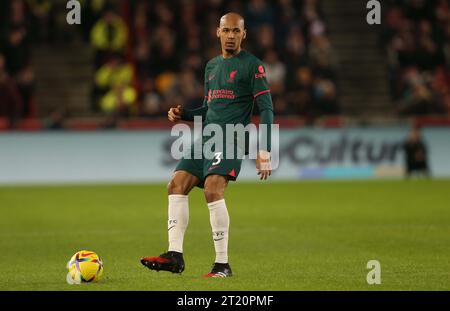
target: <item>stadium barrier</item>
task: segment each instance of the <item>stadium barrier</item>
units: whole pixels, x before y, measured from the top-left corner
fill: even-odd
[[[167,182],[177,162],[170,155],[171,144],[176,138],[170,136],[169,130],[137,131],[115,131],[69,132],[6,132],[0,135],[0,184],[68,183],[139,182]],[[284,129],[280,130],[280,165],[272,175],[273,180],[401,178],[404,174],[404,156],[402,145],[409,131],[408,127],[356,128],[318,129],[314,128]],[[431,172],[436,177],[450,177],[450,128],[446,127],[423,128],[424,139],[428,147]],[[254,162],[245,159],[239,180],[257,180]]]

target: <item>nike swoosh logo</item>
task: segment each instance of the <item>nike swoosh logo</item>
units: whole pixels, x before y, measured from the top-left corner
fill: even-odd
[[[215,241],[219,241],[224,239],[225,238],[222,238],[218,239],[212,239]]]
[[[174,227],[176,226],[174,225],[170,227],[169,226],[168,231],[169,231]]]
[[[89,253],[81,253],[79,254],[83,257],[89,256],[95,253],[91,252],[87,252]]]

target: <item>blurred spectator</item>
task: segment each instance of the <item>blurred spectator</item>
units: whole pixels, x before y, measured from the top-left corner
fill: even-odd
[[[270,50],[275,49],[275,35],[274,30],[271,24],[262,24],[262,25],[258,27],[258,31],[255,34],[258,38],[255,43],[253,47],[258,57],[262,58],[265,52],[269,51]]]
[[[406,170],[406,176],[409,177],[413,176],[417,174],[423,175],[428,177],[430,174],[428,166],[427,153],[427,149],[425,144],[422,140],[419,128],[413,128],[409,135],[409,136],[403,147],[404,147]]]
[[[141,116],[148,117],[165,115],[167,112],[162,110],[162,99],[160,95],[155,91],[154,80],[149,78],[143,82],[142,91],[140,97]]]
[[[131,86],[126,83],[121,82],[115,85],[101,98],[100,103],[102,111],[108,114],[127,117],[136,114],[136,108],[135,104],[137,99],[137,93],[135,89]]]
[[[81,0],[82,16],[82,20],[81,27],[83,36],[85,41],[88,42],[90,41],[91,30],[98,20],[99,20],[106,9],[107,8],[107,0]]]
[[[149,75],[154,77],[164,72],[176,72],[180,70],[179,66],[182,55],[178,54],[176,46],[176,34],[169,27],[163,26],[159,26],[155,31],[154,37],[156,41],[152,52],[152,56],[149,71]]]
[[[337,93],[335,84],[332,81],[327,79],[317,78],[315,83],[314,94],[314,98],[315,106],[311,109],[315,117],[319,116],[323,114],[330,115],[334,115],[338,113],[338,110],[336,101],[336,97]]]
[[[277,95],[284,93],[286,73],[286,68],[285,64],[280,61],[277,54],[274,50],[269,50],[266,54],[263,60],[266,66],[267,79],[271,87],[271,93]]]
[[[54,7],[54,3],[49,0],[27,0],[32,16],[33,24],[34,37],[39,41],[48,41],[54,39],[52,29],[55,25],[54,17],[53,13]]]
[[[136,45],[135,51],[134,53],[134,57],[136,65],[136,70],[137,78],[140,80],[144,80],[148,75],[148,73],[150,68],[151,60],[150,45],[148,41],[146,40],[140,40]]]
[[[10,128],[15,128],[16,125],[19,118],[22,105],[22,100],[15,82],[8,74],[5,67],[5,60],[4,56],[0,53],[0,117],[6,117],[9,122]]]
[[[386,13],[386,22],[383,32],[382,39],[387,48],[390,70],[391,92],[393,100],[397,102],[397,112],[402,115],[440,114],[449,113],[447,101],[450,95],[448,86],[450,70],[449,46],[450,38],[450,8],[448,0],[427,1],[423,0],[416,0],[406,1],[390,1]]]
[[[16,76],[16,83],[22,99],[23,105],[21,113],[21,117],[29,117],[32,112],[32,105],[34,93],[35,85],[35,75],[34,71],[31,66],[27,66],[22,69]]]
[[[260,35],[259,30],[257,33],[256,31],[260,26],[273,24],[273,10],[269,5],[267,1],[261,0],[250,0],[247,7],[246,14],[246,26],[249,32],[249,36],[256,36]]]
[[[287,103],[289,107],[289,112],[293,114],[298,114],[305,117],[311,117],[314,87],[313,84],[313,76],[312,72],[310,68],[306,66],[303,66],[296,69],[294,78],[292,83],[289,85],[287,95]]]
[[[10,75],[14,76],[20,72],[24,67],[28,65],[30,58],[29,26],[26,18],[25,3],[20,0],[12,0],[10,6],[10,14],[4,26],[2,40],[3,52],[6,58],[7,69]]]
[[[101,90],[104,91],[115,86],[119,84],[127,84],[131,83],[133,76],[133,68],[131,64],[125,62],[122,56],[118,54],[112,54],[107,62],[98,69],[95,75],[96,86]]]
[[[287,35],[287,39],[285,45],[282,50],[284,52],[286,61],[289,65],[290,68],[297,67],[301,65],[305,65],[308,61],[308,57],[307,53],[305,40],[300,28],[296,27],[292,27],[289,31]]]
[[[446,85],[448,72],[442,69],[436,71],[436,74],[433,87],[433,76],[429,74],[420,72],[417,67],[410,67],[405,69],[400,81],[400,85],[403,91],[403,96],[398,103],[397,110],[400,115],[411,115],[440,114],[445,112],[445,108],[441,102],[443,94],[448,93],[448,85]],[[442,76],[438,77],[440,72]]]
[[[44,118],[43,125],[45,129],[54,130],[60,130],[65,128],[65,123],[64,125],[66,114],[66,113],[63,108],[52,111],[48,118]]]
[[[273,97],[274,114],[278,116],[287,116],[292,114],[291,110],[289,109],[288,104],[284,96],[273,96],[272,99]]]
[[[312,37],[317,36],[321,36],[325,34],[326,30],[325,23],[321,18],[322,12],[320,11],[320,7],[317,0],[305,0],[303,4],[303,10],[302,8],[303,13],[302,18],[305,22],[305,29],[307,29],[307,34]]]
[[[176,93],[181,95],[185,102],[185,107],[188,109],[198,106],[198,102],[203,103],[204,94],[203,85],[195,79],[195,72],[189,69],[184,69],[181,73],[177,82],[177,89]]]
[[[108,8],[92,28],[91,33],[91,43],[96,52],[96,66],[100,65],[105,56],[112,52],[124,53],[126,47],[128,36],[128,31],[127,26],[124,21],[112,8]]]
[[[323,71],[323,73],[333,71],[333,70],[337,64],[336,54],[332,48],[329,40],[325,36],[321,35],[317,35],[312,38],[311,44],[309,50],[309,55],[312,67],[321,68]],[[327,75],[331,78],[330,74]]]
[[[118,93],[118,90],[122,90],[131,85],[134,73],[132,65],[124,61],[123,57],[119,54],[111,54],[107,62],[100,67],[95,73],[94,98],[94,103],[97,103],[100,98],[102,98],[102,108],[107,107],[109,108],[104,110],[111,110],[112,104],[111,105],[113,95]],[[103,96],[108,95],[106,100]],[[110,104],[104,105],[105,101]]]
[[[2,27],[2,32],[0,48],[0,53],[2,50],[6,61],[6,70],[10,78],[15,80],[15,86],[19,92],[21,107],[19,117],[28,117],[31,112],[31,104],[33,100],[34,84],[34,72],[30,65],[30,59],[31,57],[30,48],[32,40],[30,30],[29,17],[26,4],[23,0],[12,0],[7,10],[10,12]]]

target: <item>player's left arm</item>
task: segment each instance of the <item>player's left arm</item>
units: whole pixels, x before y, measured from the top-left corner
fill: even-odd
[[[256,168],[261,180],[266,180],[271,174],[271,160],[270,156],[271,146],[271,126],[273,123],[274,116],[272,99],[269,87],[264,66],[261,62],[257,62],[252,71],[253,76],[252,79],[252,88],[254,99],[260,111],[260,129],[261,133],[258,145],[258,150],[256,164]],[[261,131],[264,126],[266,130]]]

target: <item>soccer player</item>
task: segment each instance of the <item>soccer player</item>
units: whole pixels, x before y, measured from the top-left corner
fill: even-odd
[[[421,134],[419,128],[413,128],[409,135],[408,140],[404,143],[403,147],[405,152],[406,177],[413,177],[415,174],[427,177],[430,177],[430,173],[428,165],[427,154],[427,148],[424,142],[421,137]]]
[[[202,107],[194,110],[185,110],[180,106],[169,110],[168,119],[175,123],[180,120],[193,121],[195,116],[202,116],[203,124],[216,124],[224,128],[226,124],[241,124],[246,127],[250,122],[255,101],[260,111],[260,124],[265,124],[268,129],[264,144],[260,142],[259,146],[267,146],[266,150],[259,149],[257,153],[256,168],[261,180],[265,180],[271,175],[270,148],[270,127],[273,121],[273,105],[263,63],[253,55],[241,48],[241,43],[247,37],[243,17],[235,13],[228,13],[221,18],[217,33],[221,43],[222,54],[209,61],[206,66],[204,78],[205,99]],[[224,197],[224,193],[228,183],[237,179],[241,166],[241,159],[227,157],[225,152],[217,152],[212,160],[203,156],[199,159],[184,158],[180,161],[168,186],[168,229],[169,247],[167,252],[159,256],[142,258],[141,263],[152,270],[162,270],[177,273],[183,272],[185,265],[183,257],[183,241],[189,218],[188,201],[188,194],[195,186],[203,188],[209,211],[216,256],[212,269],[205,277],[231,277],[232,272],[228,259],[228,246],[229,216]]]

